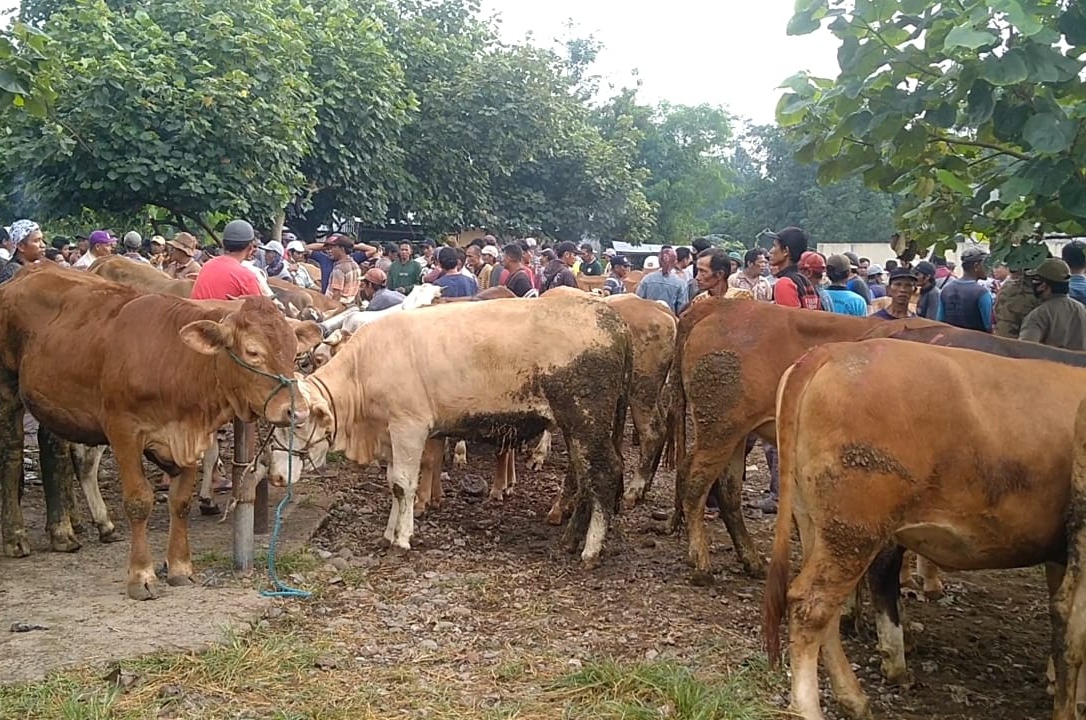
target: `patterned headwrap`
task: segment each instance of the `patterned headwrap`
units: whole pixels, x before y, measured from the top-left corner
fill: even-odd
[[[40,230],[40,226],[34,221],[27,219],[22,219],[15,222],[11,227],[9,233],[12,241],[16,244],[22,243],[28,237],[36,231]]]

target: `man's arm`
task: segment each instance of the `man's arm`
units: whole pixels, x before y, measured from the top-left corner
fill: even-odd
[[[982,322],[987,332],[992,332],[992,320],[993,296],[990,291],[984,291],[978,301],[978,306],[980,311]]]
[[[327,291],[327,296],[334,300],[339,301],[343,295],[345,283],[345,276],[341,273],[333,270]]]
[[[1041,308],[1035,308],[1024,318],[1020,331],[1019,340],[1042,343],[1046,334],[1047,328],[1047,317],[1042,317]]]

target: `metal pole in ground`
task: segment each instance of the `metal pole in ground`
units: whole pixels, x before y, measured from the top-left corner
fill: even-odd
[[[236,505],[234,509],[234,539],[233,552],[235,572],[246,575],[253,571],[255,554],[254,535],[254,520],[255,486],[253,474],[244,472],[252,460],[255,444],[254,425],[235,418],[233,425],[234,449],[234,458],[232,470],[232,480]]]
[[[254,513],[254,534],[259,535],[267,535],[269,531],[269,487],[266,472],[263,477],[256,485],[255,490]],[[248,457],[252,458],[255,450],[256,433],[251,433],[250,438],[250,453]]]

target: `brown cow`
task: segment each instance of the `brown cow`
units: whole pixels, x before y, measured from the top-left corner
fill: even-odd
[[[248,298],[232,313],[159,294],[144,295],[132,288],[73,270],[30,268],[0,288],[0,407],[7,430],[2,439],[3,528],[5,552],[18,557],[30,553],[17,497],[22,468],[23,409],[30,411],[45,429],[68,441],[91,445],[111,444],[116,458],[132,538],[126,591],[134,600],[154,597],[155,574],[147,541],[147,521],[155,500],[142,468],[143,455],[180,477],[170,487],[170,532],[167,552],[168,582],[172,585],[189,585],[193,573],[188,544],[187,521],[196,468],[214,430],[236,416],[251,422],[262,416],[278,424],[305,417],[305,398],[290,389],[298,337],[311,341],[317,325],[308,323],[293,331],[267,298]],[[176,378],[203,378],[216,389],[209,393],[204,382],[161,382],[163,366]],[[50,512],[51,534],[72,532],[56,509]],[[296,418],[289,417],[293,393]]]
[[[277,298],[288,310],[287,314],[304,319],[317,319],[318,322],[343,312],[348,306],[327,296],[313,289],[303,288],[280,278],[268,278],[268,285]],[[319,318],[307,315],[303,312],[307,309],[315,310]],[[293,308],[293,313],[288,309]]]
[[[839,622],[842,604],[880,550],[891,542],[917,551],[944,567],[962,570],[1011,568],[1046,563],[1052,592],[1057,588],[1066,551],[1065,513],[1069,500],[1075,414],[1086,387],[1086,370],[1043,361],[1008,359],[966,350],[876,339],[858,343],[837,343],[812,349],[784,375],[777,394],[777,422],[781,477],[781,497],[764,608],[763,627],[771,659],[779,656],[779,623],[789,603],[793,710],[807,720],[821,720],[817,672],[820,648],[836,697],[852,717],[866,717],[867,702],[841,645]],[[842,387],[893,387],[918,368],[947,402],[918,422],[916,400],[906,393],[884,396],[878,406],[849,403]],[[790,543],[794,512],[803,545],[803,567],[788,588]],[[989,393],[1030,411],[992,416],[985,398]]]
[[[664,395],[673,399],[668,421],[674,440],[678,468],[676,478],[676,511],[670,524],[673,531],[685,518],[693,582],[701,585],[713,582],[702,511],[712,484],[722,477],[723,501],[720,511],[746,573],[761,576],[765,565],[750,539],[741,511],[741,488],[746,438],[752,431],[771,444],[776,442],[775,395],[778,381],[791,364],[813,347],[829,342],[855,340],[885,321],[820,312],[803,311],[748,300],[712,299],[693,304],[679,320],[674,369]],[[693,446],[687,455],[685,447],[685,410],[688,402],[693,420]]]
[[[583,559],[589,566],[597,562],[609,520],[616,508],[622,485],[621,434],[632,362],[631,338],[627,325],[608,305],[582,297],[555,296],[540,299],[448,304],[417,312],[402,312],[362,328],[330,362],[299,383],[311,402],[311,419],[294,427],[293,449],[321,464],[329,449],[343,450],[354,462],[367,463],[378,457],[392,457],[388,475],[394,497],[384,538],[399,550],[408,550],[413,529],[414,503],[424,448],[432,436],[451,436],[492,442],[506,449],[531,439],[552,426],[561,428],[570,454],[569,469],[580,500],[565,533],[564,544],[571,549],[584,537]],[[288,454],[281,450],[273,451],[270,478],[286,477]],[[367,377],[410,377],[408,384],[361,383],[363,367]],[[276,430],[278,447],[288,448],[290,430]],[[294,480],[300,471],[300,461],[290,467]],[[400,349],[395,355],[387,352],[390,343]]]
[[[139,262],[117,255],[110,255],[95,260],[89,267],[87,272],[118,283],[139,289],[145,292],[158,293],[184,298],[190,298],[194,280],[175,279],[148,264]]]
[[[1086,557],[1086,399],[1079,404],[1076,414],[1072,454],[1073,458],[1070,503],[1070,509],[1067,515],[1067,563],[1064,578],[1052,600],[1051,607],[1054,634],[1053,645],[1054,655],[1055,695],[1054,720],[1077,720],[1083,715],[1080,709],[1086,701],[1086,692],[1082,680],[1086,665],[1086,602],[1082,575],[1083,562]],[[1080,678],[1077,687],[1072,691],[1070,678]]]

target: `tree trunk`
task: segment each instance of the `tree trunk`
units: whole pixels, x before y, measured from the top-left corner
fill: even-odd
[[[285,210],[279,212],[274,216],[271,231],[271,239],[277,241],[282,242],[282,235],[286,217]]]

